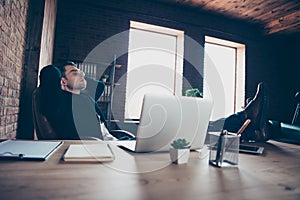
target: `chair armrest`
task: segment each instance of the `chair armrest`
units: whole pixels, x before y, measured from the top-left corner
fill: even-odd
[[[297,133],[300,134],[300,127],[299,125],[284,123],[283,122],[279,125],[281,125],[281,131],[282,133],[291,134]]]
[[[270,130],[271,132],[274,137],[274,140],[278,140],[276,141],[291,143],[300,144],[300,126],[298,125],[281,122],[273,120],[269,120],[270,125],[271,123]]]

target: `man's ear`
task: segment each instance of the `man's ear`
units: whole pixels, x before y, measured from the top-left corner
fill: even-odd
[[[61,80],[61,84],[62,86],[66,86],[67,85],[67,81],[66,78],[62,77]]]

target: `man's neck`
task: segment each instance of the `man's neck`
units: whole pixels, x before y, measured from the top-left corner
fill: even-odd
[[[64,89],[64,90],[73,94],[80,94],[81,90],[75,89],[76,90],[72,89],[71,89],[67,87]]]

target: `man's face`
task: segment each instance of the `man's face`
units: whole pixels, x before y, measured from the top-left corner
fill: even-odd
[[[67,65],[66,67],[65,65],[65,77],[62,77],[62,81],[65,86],[69,89],[74,90],[82,90],[86,88],[86,85],[87,83],[85,79],[85,74],[77,68],[76,67],[71,65]]]

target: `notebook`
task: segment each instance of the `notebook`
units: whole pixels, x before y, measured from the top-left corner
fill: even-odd
[[[143,101],[140,122],[137,129],[136,140],[134,141],[118,141],[118,146],[136,152],[145,152],[168,151],[172,141],[181,138],[186,139],[191,145],[191,149],[200,149],[203,147],[210,117],[212,108],[212,102],[209,100],[201,98],[189,97],[182,96],[180,97],[172,95],[165,95],[145,94]]]
[[[105,143],[97,143],[93,144],[71,144],[67,150],[63,157],[64,161],[69,162],[104,162],[113,161],[114,159],[114,155],[109,144]]]
[[[5,159],[16,159],[35,160],[39,160],[43,161],[47,159],[52,153],[60,147],[63,143],[62,141],[42,141],[16,140],[7,140],[0,143],[0,158]]]

